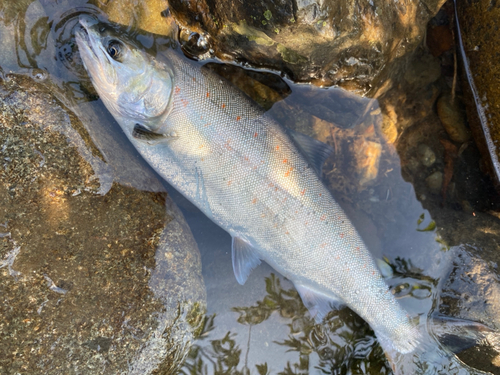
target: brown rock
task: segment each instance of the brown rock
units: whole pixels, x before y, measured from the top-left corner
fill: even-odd
[[[165,194],[142,191],[116,184],[103,189],[101,180],[93,168],[99,165],[99,157],[82,156],[85,144],[75,131],[79,123],[47,90],[24,78],[9,77],[6,81],[0,80],[0,139],[3,166],[0,170],[0,303],[0,373],[55,374],[74,373],[91,374],[128,374],[175,373],[185,357],[203,319],[206,295],[202,278],[199,252],[189,229],[180,213]]]
[[[162,16],[162,12],[168,8],[168,0],[149,0],[138,2],[134,0],[123,0],[119,1],[98,2],[103,11],[109,16],[109,20],[116,23],[128,26],[133,25],[138,28],[151,33],[162,35],[167,35],[174,36],[176,26],[172,23],[168,22],[167,18]]]

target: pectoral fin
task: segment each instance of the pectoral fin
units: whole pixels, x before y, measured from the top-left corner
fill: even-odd
[[[295,143],[318,174],[321,177],[322,168],[325,161],[334,151],[332,147],[324,143],[306,135],[296,131],[287,128],[289,134]]]
[[[338,309],[342,308],[344,304],[339,298],[333,297],[329,295],[327,296],[316,291],[306,286],[299,284],[294,284],[304,304],[309,311],[311,315],[317,323],[321,323],[328,313],[333,309]]]
[[[261,262],[256,252],[252,246],[246,241],[238,237],[233,237],[232,242],[232,261],[234,273],[237,280],[239,284],[243,285],[246,281],[252,270],[258,266]]]
[[[132,134],[133,137],[137,139],[150,142],[153,141],[157,141],[169,139],[174,139],[179,138],[176,136],[168,135],[160,133],[156,133],[152,131],[143,125],[137,123],[134,127]]]

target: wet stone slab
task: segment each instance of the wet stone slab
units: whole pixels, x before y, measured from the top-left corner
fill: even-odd
[[[220,59],[248,63],[254,66],[271,68],[286,74],[295,81],[316,83],[319,87],[337,85],[353,92],[372,95],[390,81],[388,73],[396,67],[407,66],[398,59],[412,50],[424,39],[426,24],[437,12],[444,1],[405,1],[397,2],[378,0],[361,3],[349,0],[344,1],[312,0],[304,1],[266,0],[255,2],[249,7],[246,2],[202,0],[169,0],[170,12],[180,27],[181,44],[188,53],[203,58],[213,55]]]
[[[498,145],[500,137],[500,65],[498,61],[500,50],[500,36],[498,32],[500,11],[500,6],[497,1],[475,0],[470,0],[457,3],[457,41],[462,64],[461,72],[463,77],[467,110],[467,118],[471,125],[472,132],[485,160],[484,166],[493,178],[498,188],[500,184],[500,149]]]
[[[0,374],[130,374],[173,373],[180,365],[203,320],[206,298],[198,249],[182,215],[165,194],[140,191],[116,184],[104,195],[99,194],[101,186],[88,159],[94,164],[104,163],[95,151],[81,157],[80,148],[86,142],[81,138],[69,137],[64,127],[72,128],[76,120],[46,91],[26,78],[10,77],[0,83],[0,258]]]

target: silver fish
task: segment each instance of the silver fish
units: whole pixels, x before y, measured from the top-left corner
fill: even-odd
[[[288,132],[246,96],[222,78],[180,57],[172,49],[155,58],[89,16],[82,15],[76,37],[82,59],[96,90],[129,139],[149,164],[167,181],[232,236],[233,267],[238,283],[243,284],[251,271],[263,260],[293,282],[303,301],[318,322],[333,308],[345,304],[369,323],[398,374],[460,374],[481,373],[467,367],[433,340],[427,332],[425,323],[415,324],[389,290],[366,246],[354,227],[318,176],[316,165],[321,163],[327,153],[324,145],[305,136]]]

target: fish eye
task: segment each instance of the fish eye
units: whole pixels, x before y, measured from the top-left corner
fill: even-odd
[[[119,61],[121,54],[123,46],[121,42],[116,40],[110,40],[107,46],[107,52],[109,56],[115,60]]]

